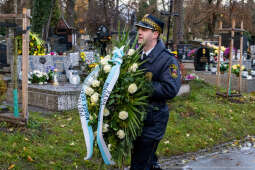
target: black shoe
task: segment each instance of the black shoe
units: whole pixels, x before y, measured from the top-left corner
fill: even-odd
[[[161,165],[157,162],[153,165],[152,166],[151,170],[164,170],[159,166]]]

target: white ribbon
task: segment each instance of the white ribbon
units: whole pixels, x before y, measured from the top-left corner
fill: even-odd
[[[99,70],[99,66],[96,66],[96,67],[87,77],[84,81],[84,82],[80,95],[78,102],[78,109],[80,114],[80,118],[83,132],[85,140],[85,142],[87,150],[87,155],[84,159],[86,160],[91,158],[93,153],[93,142],[94,140],[93,131],[92,127],[88,125],[90,115],[88,109],[86,97],[85,90],[87,87],[91,85],[92,81],[98,77]]]

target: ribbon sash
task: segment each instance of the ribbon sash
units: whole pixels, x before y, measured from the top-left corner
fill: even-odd
[[[88,125],[90,115],[88,109],[88,108],[85,91],[86,87],[90,86],[93,80],[94,79],[98,77],[99,70],[99,66],[97,66],[87,77],[84,81],[84,82],[78,101],[78,109],[80,114],[80,118],[83,132],[85,140],[85,142],[87,150],[87,155],[84,159],[86,160],[91,158],[93,153],[93,142],[94,140],[93,131],[92,127]]]
[[[105,106],[113,88],[118,79],[122,62],[123,50],[123,46],[122,48],[113,50],[113,55],[114,53],[112,60],[115,65],[112,68],[104,84],[101,98],[100,105],[98,121],[97,138],[97,140],[98,146],[102,156],[105,163],[105,164],[110,165],[114,164],[114,161],[113,163],[112,158],[107,146],[106,146],[105,142],[103,138],[102,132],[103,124],[103,115]]]

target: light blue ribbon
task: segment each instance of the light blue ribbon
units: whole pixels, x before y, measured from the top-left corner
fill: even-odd
[[[99,115],[98,120],[97,139],[98,146],[102,156],[105,163],[105,164],[110,165],[114,164],[114,162],[112,160],[111,155],[107,147],[103,138],[102,132],[103,124],[103,115],[105,107],[105,106],[113,88],[118,79],[122,62],[122,58],[124,55],[123,49],[124,47],[120,48],[116,48],[113,52],[113,56],[111,61],[115,64],[114,65],[110,71],[106,80],[104,84],[102,93],[101,97]]]

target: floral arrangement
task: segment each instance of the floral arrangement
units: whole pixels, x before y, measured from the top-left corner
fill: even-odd
[[[235,64],[237,65],[233,65],[231,69],[232,73],[233,73],[237,76],[239,76],[240,72],[241,69],[242,71],[246,68],[243,66],[240,67],[240,64]]]
[[[230,49],[230,47],[229,47],[225,49],[223,55],[225,58],[229,59]],[[235,48],[232,49],[235,51],[236,54],[237,50],[236,48]]]
[[[84,61],[85,63],[85,56],[86,56],[85,52],[80,52],[80,56],[83,62]]]
[[[47,73],[39,71],[40,70],[34,70],[34,71],[29,73],[28,78],[28,84],[34,83],[42,85],[40,84],[47,84],[47,83],[49,79],[49,77]]]
[[[46,49],[45,49],[43,40],[40,39],[37,34],[30,32],[29,35],[29,40],[30,38],[29,45],[29,55],[37,55],[42,56],[40,55],[45,55]],[[18,42],[18,54],[21,55],[22,55],[22,36],[18,36],[17,38]]]
[[[43,84],[47,84],[49,82],[53,82],[55,71],[56,73],[56,68],[53,66],[49,66],[46,68],[46,72],[42,72],[38,70],[35,70],[29,73],[28,76],[28,82],[29,84],[33,83],[42,85]]]
[[[185,76],[185,80],[195,80],[199,79],[197,75],[193,73],[189,74]]]
[[[55,72],[57,71],[55,67],[53,66],[48,66],[46,69],[46,70],[48,77],[48,82],[52,82],[53,81]]]
[[[128,32],[118,36],[118,40],[112,40],[115,47],[114,48],[111,53],[99,59],[98,63],[91,73],[92,75],[97,69],[98,75],[93,77],[93,79],[86,78],[84,82],[84,91],[81,92],[81,96],[79,102],[86,101],[86,105],[79,105],[79,109],[81,118],[82,125],[83,127],[83,117],[89,117],[88,128],[92,128],[95,136],[97,136],[97,145],[94,141],[95,150],[98,149],[102,152],[100,148],[99,140],[100,136],[100,121],[102,121],[102,133],[107,149],[112,157],[111,159],[114,163],[119,166],[123,165],[123,161],[130,153],[133,142],[140,133],[143,125],[143,121],[146,115],[147,99],[152,90],[151,83],[144,75],[144,70],[138,69],[138,67],[143,63],[139,63],[141,47],[136,50],[134,49],[135,45],[130,46],[128,38]],[[120,67],[119,74],[117,81],[109,95],[108,101],[105,97],[104,93],[109,91],[105,88],[107,87],[109,78],[116,75],[114,71],[120,63],[122,63]],[[98,114],[102,108],[102,103],[106,103],[102,114]],[[88,114],[83,114],[84,109]],[[110,164],[104,159],[105,164]],[[118,58],[116,54],[121,54]],[[84,92],[86,97],[82,96]],[[122,61],[119,57],[122,56]]]
[[[220,72],[223,73],[229,68],[229,65],[225,63],[221,63],[220,66]]]
[[[190,57],[194,58],[196,53],[197,49],[193,49],[189,51],[187,55],[189,57]]]

